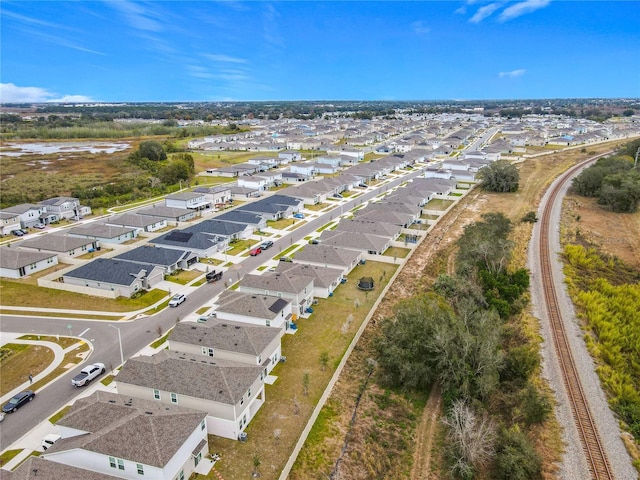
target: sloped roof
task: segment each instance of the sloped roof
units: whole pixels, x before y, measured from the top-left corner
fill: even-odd
[[[252,294],[234,290],[225,290],[221,294],[216,302],[218,311],[258,318],[258,319],[273,320],[277,318],[282,310],[291,302],[287,300],[273,296]]]
[[[58,252],[66,252],[84,246],[93,244],[97,240],[54,233],[49,233],[44,235],[40,235],[23,241],[19,243],[20,247],[36,248]]]
[[[13,247],[0,247],[0,267],[3,268],[15,270],[55,256],[57,255],[53,253],[48,253],[25,250],[21,250]]]
[[[269,344],[276,338],[282,337],[282,331],[274,328],[211,318],[204,324],[189,322],[181,322],[176,325],[168,337],[169,342],[177,342],[200,346],[209,347],[221,350],[256,356],[260,355]],[[171,346],[172,351],[176,349]]]
[[[293,258],[295,262],[305,262],[322,263],[330,265],[338,265],[346,267],[351,265],[357,260],[360,254],[356,251],[334,246],[324,245],[315,245],[311,244],[304,247],[304,249],[296,252]]]
[[[157,267],[151,264],[144,264],[130,261],[111,258],[97,258],[87,264],[81,266],[63,275],[65,277],[77,278],[119,285],[128,286],[132,285],[138,276],[143,275],[144,270],[148,276]]]
[[[191,255],[191,252],[184,250],[169,249],[150,245],[144,245],[121,254],[114,257],[115,259],[131,261],[133,262],[151,264],[161,266],[173,266],[181,260]]]
[[[60,452],[76,449],[81,449],[162,468],[168,463],[205,418],[207,413],[174,405],[169,405],[155,401],[139,399],[103,391],[97,391],[91,396],[77,399],[69,411],[57,424],[63,426],[87,432],[83,435],[61,439],[48,449],[44,457]],[[130,362],[136,359],[129,359],[118,376],[118,381]]]
[[[260,365],[250,366],[242,363],[218,360],[202,355],[192,355],[170,351],[165,349],[152,356],[140,356],[131,358],[126,362],[116,378],[116,382],[136,385],[152,389],[156,389],[196,398],[232,405],[237,404],[243,396],[260,375],[263,369]]]
[[[62,479],[69,480],[113,480],[120,477],[117,477],[72,466],[48,460],[35,456],[30,456],[13,471],[2,470],[2,480],[58,480]]]
[[[246,274],[239,283],[239,290],[242,291],[242,287],[280,292],[296,295],[300,294],[312,281],[311,277],[284,275],[277,273],[265,273],[261,275]]]

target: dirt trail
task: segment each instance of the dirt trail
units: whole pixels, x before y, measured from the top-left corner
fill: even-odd
[[[440,415],[442,399],[441,392],[439,386],[434,386],[431,392],[427,403],[422,414],[420,423],[416,431],[416,442],[415,446],[413,468],[411,474],[411,480],[429,480],[438,478],[437,474],[431,472],[431,459],[434,454],[433,449],[433,445]]]

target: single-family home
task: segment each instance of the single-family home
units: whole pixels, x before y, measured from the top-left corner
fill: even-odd
[[[206,200],[217,209],[222,209],[232,202],[231,188],[227,185],[222,185],[214,187],[197,187],[192,190],[196,193],[204,194]]]
[[[362,252],[367,255],[371,256],[382,255],[390,246],[391,240],[388,236],[368,235],[364,235],[360,233],[335,230],[324,230],[318,239],[323,245],[334,246]]]
[[[344,277],[342,269],[308,264],[289,262],[279,262],[276,266],[275,272],[286,276],[293,277],[297,276],[313,278],[313,296],[319,298],[327,298],[333,295],[333,291],[341,282]]]
[[[78,237],[56,233],[48,233],[48,234],[36,236],[25,240],[19,243],[19,248],[27,250],[34,250],[40,252],[47,252],[57,254],[60,260],[64,260],[80,256],[100,249],[99,241],[92,238]]]
[[[124,260],[109,258],[98,258],[88,263],[63,274],[61,278],[63,283],[67,285],[85,287],[78,290],[92,295],[115,297],[119,296],[130,297],[138,291],[150,289],[164,279],[164,268],[155,265],[138,263]],[[100,295],[100,291],[108,291],[110,295]]]
[[[201,231],[189,231],[185,230],[175,230],[159,236],[151,240],[150,243],[161,246],[165,248],[179,250],[186,250],[192,252],[200,258],[207,258],[211,257],[218,252],[225,250],[229,243],[229,238],[213,234],[205,233]]]
[[[300,152],[293,150],[286,150],[278,153],[278,157],[281,159],[283,164],[286,164],[292,162],[297,162],[302,160],[302,155]]]
[[[165,197],[165,206],[175,208],[180,208],[194,210],[198,211],[203,210],[212,206],[210,202],[208,202],[204,194],[197,192],[177,192],[179,193],[172,194]]]
[[[69,219],[74,218],[78,219],[86,215],[91,214],[91,208],[87,206],[82,206],[78,198],[61,196],[63,197],[55,197],[39,202],[41,205],[45,205],[47,209],[47,212],[56,214],[59,219]]]
[[[178,222],[186,222],[194,219],[198,216],[198,212],[196,210],[183,208],[170,207],[155,204],[151,207],[149,207],[138,210],[135,213],[139,215],[144,215],[165,218],[170,225],[177,225]]]
[[[350,232],[366,236],[370,236],[371,235],[385,237],[393,241],[397,239],[401,232],[402,226],[395,223],[386,223],[374,215],[374,217],[370,219],[366,219],[358,215],[355,219],[341,219],[336,227],[333,231],[339,231]],[[381,217],[382,212],[375,212]]]
[[[271,296],[284,298],[292,302],[292,312],[303,317],[308,317],[310,312],[306,309],[311,306],[313,299],[313,277],[292,275],[285,275],[277,273],[265,273],[261,275],[246,274],[240,282],[237,290],[246,293]]]
[[[185,232],[200,232],[227,238],[231,241],[233,240],[248,239],[253,233],[255,229],[254,225],[250,225],[221,220],[217,217],[212,219],[204,220],[184,229]]]
[[[124,214],[108,218],[104,221],[104,224],[109,225],[120,226],[134,228],[137,230],[138,234],[145,232],[154,232],[165,228],[168,226],[166,218],[143,215],[139,215],[132,213],[126,213]]]
[[[42,478],[53,480],[61,479],[70,480],[115,480],[122,477],[114,476],[96,472],[74,466],[59,463],[47,460],[38,456],[31,455],[21,463],[12,471],[2,471],[2,480],[30,480]]]
[[[289,168],[289,172],[302,174],[311,177],[315,176],[317,171],[316,168],[316,164],[312,162],[302,162],[300,163],[292,164]]]
[[[21,229],[20,214],[4,211],[0,211],[0,235],[4,236],[9,234],[13,231]]]
[[[214,310],[217,318],[224,320],[228,320],[276,328],[283,328],[289,330],[292,319],[292,301],[283,298],[264,295],[260,295],[247,293],[236,290],[224,290],[214,302]]]
[[[317,244],[308,244],[303,249],[296,252],[293,257],[293,263],[299,263],[338,269],[345,275],[352,271],[363,259],[363,254],[358,251],[339,247]]]
[[[311,180],[311,175],[306,174],[287,171],[283,171],[282,174],[282,179],[283,183],[293,184],[305,182]]]
[[[248,176],[239,177],[237,181],[238,187],[247,188],[256,191],[264,191],[269,187],[269,183],[268,179],[260,175],[254,175]]]
[[[240,210],[236,208],[215,217],[215,219],[221,221],[235,223],[251,227],[255,230],[261,230],[267,227],[267,221],[258,213]]]
[[[163,480],[187,479],[195,472],[208,473],[212,464],[204,459],[209,453],[206,412],[169,402],[165,404],[149,399],[136,398],[99,390],[87,397],[78,398],[68,411],[57,423],[62,438],[40,455],[46,463],[53,462],[88,471],[120,478],[131,479],[149,478]],[[48,477],[38,469],[28,479],[51,478],[93,478],[89,473],[84,477],[71,476]],[[206,470],[197,469],[205,463],[209,463]]]
[[[170,350],[195,355],[203,355],[216,359],[236,362],[253,366],[262,366],[264,376],[268,375],[278,362],[281,356],[281,338],[285,330],[220,319],[211,316],[205,323],[187,322],[179,322],[171,331],[168,340]]]
[[[0,276],[7,278],[22,278],[54,266],[58,264],[58,258],[57,254],[49,252],[39,252],[11,247],[0,247]]]
[[[155,265],[163,268],[166,274],[171,274],[181,269],[185,269],[198,262],[199,258],[197,254],[187,250],[183,250],[166,248],[150,245],[142,245],[112,258],[122,260],[148,265]]]
[[[264,368],[259,365],[252,366],[240,363],[167,350],[165,349],[151,356],[137,356],[127,360],[116,378],[118,394],[146,400],[154,400],[164,405],[178,405],[207,413],[206,425],[208,433],[231,439],[237,439],[265,401],[264,378]]]
[[[47,208],[45,205],[37,204],[21,204],[2,209],[3,213],[11,215],[18,215],[20,219],[20,228],[29,228],[41,223],[49,223],[60,219],[54,214],[47,215]],[[45,222],[42,220],[48,220]]]
[[[127,227],[116,225],[108,225],[104,223],[90,223],[83,225],[79,225],[68,230],[68,235],[85,238],[98,240],[101,245],[112,243],[113,244],[122,244],[137,237],[138,231],[136,228]]]

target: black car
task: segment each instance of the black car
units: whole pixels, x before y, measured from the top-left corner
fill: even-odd
[[[7,413],[11,413],[16,411],[16,410],[32,400],[35,397],[36,393],[30,390],[27,390],[17,394],[9,400],[9,402],[2,407],[2,412]]]
[[[19,230],[13,230],[11,233],[16,236],[24,236],[25,234],[22,230],[18,229]]]

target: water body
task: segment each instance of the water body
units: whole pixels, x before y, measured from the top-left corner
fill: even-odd
[[[15,157],[19,157],[25,155],[44,155],[60,153],[105,153],[110,154],[130,148],[129,143],[115,142],[36,142],[32,143],[6,143],[0,151],[0,156]]]

